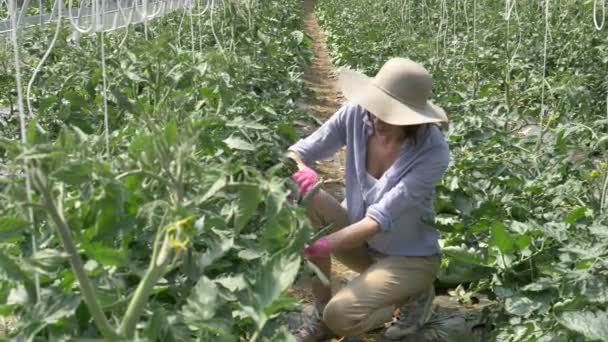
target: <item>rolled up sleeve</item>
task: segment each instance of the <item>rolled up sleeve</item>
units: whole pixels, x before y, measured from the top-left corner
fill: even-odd
[[[435,187],[442,177],[448,167],[449,161],[449,149],[445,146],[440,146],[425,153],[426,156],[422,159],[400,180],[398,184],[384,195],[380,201],[369,206],[365,215],[379,223],[381,230],[385,232],[390,231],[393,227],[393,222],[402,215],[406,213],[416,213],[423,214],[426,212],[432,212],[432,199]]]
[[[332,156],[342,147],[346,144],[346,121],[349,110],[351,110],[351,105],[344,105],[328,120],[312,134],[305,138],[300,140],[296,143],[287,149],[298,153],[306,164],[310,165],[318,160],[326,159]]]

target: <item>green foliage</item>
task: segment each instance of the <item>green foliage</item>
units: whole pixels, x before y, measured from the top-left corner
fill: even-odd
[[[452,163],[436,193],[436,226],[442,233],[442,244],[445,255],[439,280],[447,285],[468,284],[471,289],[487,292],[501,304],[500,310],[491,313],[496,327],[494,339],[502,341],[578,341],[584,338],[605,340],[602,323],[608,304],[606,297],[607,218],[605,213],[607,168],[605,163],[607,70],[607,26],[599,32],[593,27],[593,1],[551,1],[546,76],[543,85],[543,53],[545,1],[514,2],[510,18],[505,14],[505,2],[491,1],[319,1],[317,10],[336,64],[356,68],[372,76],[389,57],[406,56],[425,65],[434,77],[433,101],[445,108],[451,120],[448,136],[452,154]],[[540,121],[541,93],[544,86],[544,120]],[[531,130],[526,134],[528,124],[536,124],[543,137]]]
[[[122,337],[166,341],[290,340],[291,334],[278,326],[278,313],[297,304],[284,295],[300,270],[302,248],[309,238],[309,224],[302,209],[288,200],[289,182],[279,164],[286,147],[298,137],[290,123],[300,115],[295,100],[305,95],[299,76],[309,57],[309,42],[299,30],[301,23],[299,2],[225,2],[203,15],[183,18],[196,24],[181,26],[182,13],[175,13],[148,23],[146,40],[143,25],[105,34],[110,147],[106,150],[103,120],[102,79],[98,35],[82,37],[76,46],[69,42],[66,28],[33,86],[32,99],[36,120],[29,125],[26,145],[19,143],[16,121],[0,127],[0,273],[0,312],[19,317],[14,336],[31,340],[63,340],[71,337],[112,339]],[[41,27],[22,32],[23,60],[34,65],[41,59],[51,27]],[[0,106],[17,101],[11,92],[0,92]],[[25,194],[27,176],[34,190],[31,201]],[[11,86],[12,78],[0,77],[0,90]],[[41,290],[37,295],[33,273],[39,274]],[[74,244],[74,254],[67,249],[66,240]],[[38,244],[35,252],[30,243],[34,235]],[[28,211],[31,207],[35,221],[30,223]],[[0,63],[0,73],[11,72]],[[86,282],[94,291],[86,294]],[[31,70],[24,68],[26,81]]]

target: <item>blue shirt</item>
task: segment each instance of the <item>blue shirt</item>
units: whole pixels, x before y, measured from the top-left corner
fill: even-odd
[[[433,124],[420,131],[415,145],[410,141],[403,144],[399,157],[380,179],[376,179],[366,171],[366,154],[368,137],[373,134],[373,127],[365,109],[358,105],[347,103],[340,109],[314,133],[292,145],[289,149],[298,153],[307,165],[312,165],[315,161],[331,157],[346,144],[346,208],[350,222],[355,223],[367,216],[379,223],[381,230],[368,241],[368,245],[371,250],[385,255],[410,256],[426,256],[439,254],[440,250],[438,242],[439,234],[428,222],[432,222],[435,216],[433,204],[435,186],[439,182],[448,166],[450,159],[449,147],[440,129]]]

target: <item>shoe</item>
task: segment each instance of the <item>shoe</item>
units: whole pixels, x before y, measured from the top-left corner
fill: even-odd
[[[319,309],[315,308],[311,314],[305,316],[302,324],[297,331],[293,333],[296,338],[296,341],[301,342],[313,342],[324,341],[336,337],[336,336],[325,324],[322,319],[322,315]]]
[[[395,340],[414,333],[418,331],[430,318],[432,314],[432,306],[435,295],[434,287],[432,285],[428,290],[418,297],[407,303],[400,308],[400,312],[394,317],[392,322],[389,323],[384,335],[388,339]]]

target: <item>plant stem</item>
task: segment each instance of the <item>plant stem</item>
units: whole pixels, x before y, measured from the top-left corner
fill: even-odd
[[[83,298],[96,325],[105,339],[116,341],[119,337],[110,325],[99,303],[93,287],[85,271],[84,266],[71,235],[71,229],[65,221],[62,214],[58,210],[48,188],[44,185],[38,174],[34,174],[32,178],[35,185],[41,193],[43,201],[48,213],[54,222],[62,244],[69,256],[70,263],[73,271],[79,283]]]
[[[155,260],[153,258],[143,278],[140,282],[129,305],[121,323],[119,334],[124,337],[128,338],[132,338],[135,332],[136,326],[142,311],[147,303],[149,296],[158,280],[163,274],[166,264],[159,267],[154,265]]]
[[[164,273],[167,266],[172,258],[168,257],[170,247],[168,243],[162,241],[165,236],[163,231],[159,230],[155,240],[152,257],[148,268],[137,288],[122,320],[119,332],[120,335],[127,338],[132,338],[135,332],[136,325],[152,291],[158,280]],[[165,255],[160,265],[156,264],[159,255]],[[159,251],[159,245],[161,246]]]

